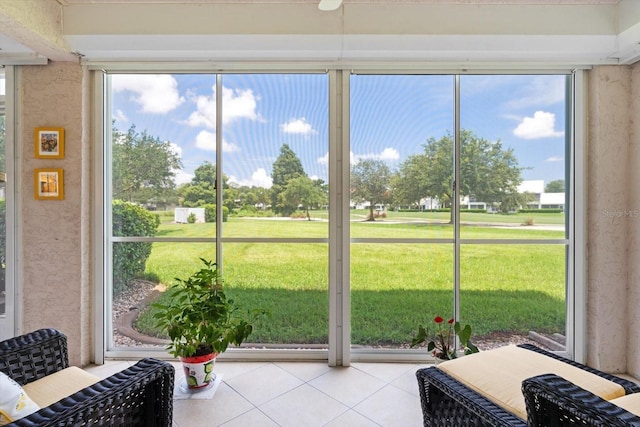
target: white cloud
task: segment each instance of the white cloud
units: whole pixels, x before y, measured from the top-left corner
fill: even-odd
[[[183,152],[181,147],[174,143],[170,143],[170,147],[171,151],[179,157],[181,157]]]
[[[187,183],[190,183],[191,181],[195,176],[194,174],[191,174],[183,170],[174,170],[175,174],[176,174],[174,178],[175,183],[179,186],[179,185]]]
[[[196,138],[196,142],[195,144],[197,148],[208,151],[216,151],[216,137],[215,133],[212,133],[204,130],[199,132]]]
[[[266,170],[262,168],[258,168],[252,175],[250,179],[244,180],[239,180],[233,176],[229,177],[229,181],[236,184],[240,186],[256,187],[271,188],[273,182],[271,177],[267,174]]]
[[[564,132],[554,130],[555,124],[555,116],[553,113],[541,111],[536,111],[532,117],[527,117],[523,118],[519,125],[515,128],[513,132],[515,136],[525,139],[535,139],[555,137],[560,137],[564,135]]]
[[[179,95],[177,82],[171,75],[121,75],[117,74],[112,76],[112,87],[114,92],[119,92],[126,91],[133,92],[132,101],[140,105],[143,112],[161,114],[171,111],[184,102],[184,97]]]
[[[205,130],[201,130],[196,137],[195,144],[197,148],[208,151],[216,151],[216,134]],[[223,152],[234,152],[239,150],[239,147],[237,145],[230,143],[223,139],[222,144],[223,148]]]
[[[545,158],[545,162],[560,162],[564,161],[564,158],[562,157],[557,156],[553,156],[546,159]]]
[[[257,103],[260,98],[254,94],[252,90],[231,89],[223,87],[223,123],[226,124],[237,119],[244,118],[255,121],[261,119],[257,111]],[[187,124],[194,127],[203,126],[210,129],[215,129],[216,113],[216,104],[215,87],[213,87],[212,95],[208,96],[202,95],[195,98],[196,106],[196,110],[191,114],[187,120]]]
[[[301,134],[308,135],[317,133],[317,131],[313,129],[312,125],[306,120],[307,119],[303,117],[296,119],[292,119],[288,122],[280,125],[281,128],[284,133]]]
[[[327,165],[328,165],[328,161],[329,157],[328,151],[324,156],[318,158],[317,161],[318,164]]]
[[[113,117],[116,121],[121,122],[128,122],[129,120],[125,113],[122,110],[118,109],[113,115]]]
[[[208,97],[206,96],[198,96],[196,99],[196,110],[191,114],[187,120],[187,124],[194,127],[198,127],[203,126],[210,129],[215,129],[216,112],[215,103],[215,96]]]
[[[386,148],[380,153],[354,154],[352,151],[350,154],[350,164],[356,164],[362,160],[374,160],[391,161],[395,161],[399,160],[400,156],[398,150],[394,148]]]
[[[358,163],[359,161],[368,159],[375,160],[381,160],[386,162],[399,160],[400,156],[398,150],[394,148],[386,148],[380,153],[355,154],[352,152],[350,152],[350,164],[353,165]],[[327,165],[329,160],[328,153],[323,156],[318,158],[317,161],[318,164]]]

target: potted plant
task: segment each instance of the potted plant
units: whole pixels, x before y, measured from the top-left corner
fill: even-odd
[[[434,317],[435,329],[435,336],[430,336],[425,326],[419,325],[417,335],[412,339],[411,346],[412,348],[427,342],[427,349],[437,361],[455,359],[458,355],[455,345],[455,337],[458,337],[464,355],[480,352],[479,349],[470,341],[471,333],[471,326],[467,324],[463,327],[460,323],[452,318],[450,318],[445,326],[444,319],[440,316]]]
[[[255,309],[243,315],[233,299],[228,299],[223,289],[223,280],[216,263],[200,258],[205,266],[185,279],[176,278],[177,282],[171,290],[173,296],[168,303],[157,303],[153,305],[157,311],[154,315],[158,327],[166,331],[171,342],[168,347],[169,353],[182,360],[188,387],[192,389],[205,387],[214,379],[213,368],[214,361],[218,354],[225,352],[230,344],[240,346],[254,330],[252,322],[267,311],[262,309]]]

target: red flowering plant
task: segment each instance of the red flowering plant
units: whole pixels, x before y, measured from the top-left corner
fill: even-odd
[[[471,333],[471,326],[467,324],[463,327],[459,322],[452,318],[445,323],[444,318],[437,316],[433,319],[435,323],[435,336],[430,336],[425,326],[419,325],[418,333],[412,340],[411,347],[415,347],[427,342],[427,350],[436,358],[444,360],[453,359],[457,357],[457,353],[455,345],[455,338],[458,337],[460,344],[461,350],[463,350],[465,355],[479,352],[479,349],[470,341]]]

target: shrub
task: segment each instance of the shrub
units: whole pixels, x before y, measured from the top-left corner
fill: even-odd
[[[152,244],[147,242],[119,242],[113,245],[113,287],[115,295],[126,288],[131,280],[141,275],[145,269],[146,262],[151,252]],[[119,200],[113,200],[112,206],[113,236],[118,237],[125,237],[154,236],[160,223],[159,216],[148,211],[137,205]]]
[[[239,217],[246,217],[248,216],[253,217],[258,216],[258,209],[254,206],[248,205],[244,205],[238,210],[237,211],[235,215]]]
[[[187,223],[192,224],[194,224],[196,221],[196,217],[195,213],[191,212],[188,216],[187,219]]]
[[[252,206],[244,206],[235,212],[234,211],[234,216],[239,217],[274,217],[275,215],[272,210],[266,210],[258,209]]]
[[[216,222],[216,204],[206,204],[199,206],[205,208],[205,222],[212,223]],[[229,211],[228,207],[225,206],[224,205],[222,209],[223,213],[223,222],[228,221]]]

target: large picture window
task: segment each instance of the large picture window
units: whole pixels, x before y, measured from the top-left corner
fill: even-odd
[[[157,74],[106,73],[105,202],[106,214],[105,275],[107,355],[124,351],[163,351],[164,333],[153,324],[153,302],[170,297],[175,278],[186,277],[198,269],[201,258],[218,262],[229,293],[241,306],[269,308],[271,316],[261,320],[241,350],[244,357],[274,357],[327,359],[334,345],[348,348],[361,359],[386,353],[420,359],[426,354],[409,346],[420,324],[426,325],[437,315],[471,324],[479,348],[543,339],[558,342],[552,350],[564,349],[569,329],[573,263],[570,227],[572,219],[573,76],[562,74],[353,74],[344,81],[348,90],[340,92],[330,84],[332,72],[294,73]],[[348,176],[342,176],[332,152],[349,152]],[[348,260],[328,249],[337,239],[348,243]],[[348,194],[349,209],[337,210],[330,194]],[[330,99],[341,101],[340,120],[331,120]],[[344,268],[347,283],[332,287],[338,268]],[[349,127],[337,137],[336,126]]]

